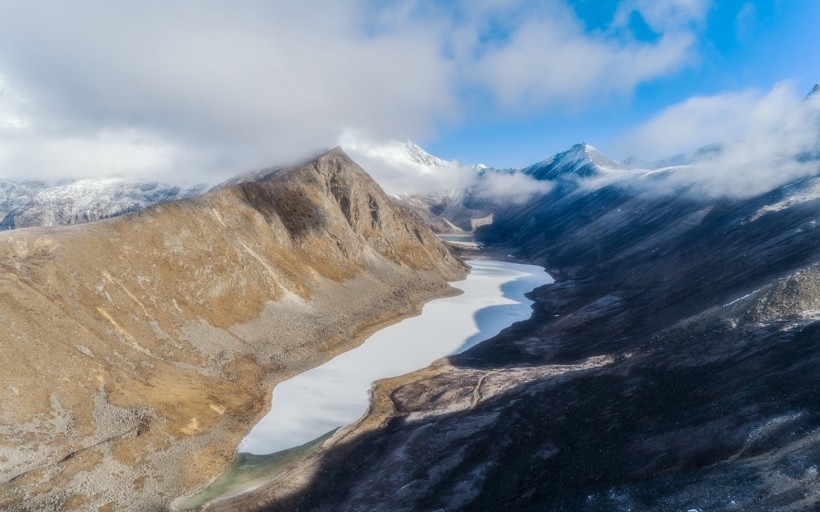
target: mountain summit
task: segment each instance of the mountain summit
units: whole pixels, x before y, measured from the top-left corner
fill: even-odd
[[[551,181],[567,178],[586,178],[598,175],[607,171],[625,169],[622,165],[610,159],[589,144],[583,143],[574,145],[568,150],[541,162],[532,165],[523,169],[523,173],[532,176],[537,179]]]

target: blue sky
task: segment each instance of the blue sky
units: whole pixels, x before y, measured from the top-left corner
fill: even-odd
[[[813,0],[714,1],[700,0],[333,0],[142,1],[133,3],[87,0],[71,4],[57,0],[0,0],[0,177],[53,179],[114,175],[179,182],[217,181],[242,171],[299,160],[338,143],[344,134],[363,133],[370,140],[414,140],[439,157],[503,167],[526,165],[585,141],[617,159],[630,155],[659,159],[721,138],[742,139],[754,125],[776,125],[781,114],[794,106],[820,79],[820,2]]]
[[[623,135],[667,108],[697,96],[711,96],[753,91],[763,96],[781,82],[787,82],[797,97],[807,94],[820,79],[820,3],[812,0],[767,0],[759,1],[723,0],[719,2],[704,2],[705,16],[693,29],[696,39],[693,58],[677,70],[643,81],[631,90],[589,98],[586,105],[549,105],[525,115],[475,113],[470,122],[442,128],[438,136],[426,141],[426,146],[433,153],[460,160],[489,162],[498,166],[526,165],[565,149],[578,142],[586,142],[616,158],[625,158],[641,147],[624,143]],[[607,30],[620,2],[608,0],[582,0],[571,3],[573,8],[590,32]],[[649,38],[657,35],[645,33],[645,24],[638,22],[638,30]],[[695,148],[681,141],[680,149]]]

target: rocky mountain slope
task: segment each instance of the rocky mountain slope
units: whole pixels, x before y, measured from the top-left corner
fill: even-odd
[[[815,172],[757,195],[733,197],[697,194],[693,188],[652,187],[687,169],[614,169],[609,173],[589,173],[530,202],[496,211],[494,222],[476,232],[481,241],[521,260],[543,264],[558,281],[533,292],[534,318],[511,327],[492,340],[412,374],[378,383],[369,415],[258,493],[226,502],[214,510],[363,510],[386,511],[441,510],[578,511],[805,511],[820,508],[820,409],[818,405],[820,344],[820,160],[804,152],[796,157]]]
[[[44,182],[32,181],[17,182],[10,180],[0,178],[0,218],[5,218],[8,213],[22,207],[31,201],[38,191],[48,188]]]
[[[0,233],[0,316],[4,325],[0,340],[4,363],[0,379],[0,507],[4,510],[153,510],[168,508],[174,499],[201,487],[232,459],[235,446],[268,405],[272,385],[359,343],[364,335],[378,326],[415,312],[425,300],[453,292],[445,282],[463,276],[466,270],[432,234],[388,198],[368,176],[338,148],[298,167],[266,171],[252,180],[240,182],[191,199],[161,203],[128,215],[73,226],[33,228]]]
[[[108,178],[110,179],[83,179],[52,186],[39,182],[29,182],[17,183],[6,180],[0,181],[0,193],[4,194],[0,202],[0,214],[3,218],[0,222],[0,230],[39,226],[49,226],[71,224],[112,217],[139,210],[160,202],[193,197],[205,191],[204,185],[186,187],[150,182],[144,183],[127,181],[122,179]]]
[[[610,159],[588,144],[578,144],[567,150],[545,160],[524,168],[522,172],[539,180],[546,180],[551,181],[572,178],[586,178],[596,176],[606,172],[625,170],[626,166]]]

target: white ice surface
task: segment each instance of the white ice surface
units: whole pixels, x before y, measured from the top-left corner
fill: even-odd
[[[435,300],[425,304],[421,315],[407,319],[376,332],[357,348],[339,355],[321,366],[300,374],[277,385],[273,392],[271,410],[252,430],[240,445],[238,451],[256,454],[269,454],[304,444],[334,429],[355,422],[369,407],[369,388],[375,380],[404,374],[426,366],[438,358],[462,351],[496,334],[514,322],[530,318],[532,302],[524,297],[524,293],[553,280],[541,267],[496,261],[476,260],[469,262],[472,270],[467,279],[452,284],[465,292],[459,296]]]

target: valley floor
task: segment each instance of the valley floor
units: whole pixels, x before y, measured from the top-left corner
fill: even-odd
[[[239,447],[239,451],[257,454],[266,454],[295,447],[356,420],[368,410],[370,388],[375,380],[395,377],[424,367],[440,357],[465,350],[494,335],[514,322],[527,319],[531,314],[531,302],[523,295],[536,287],[552,280],[540,267],[487,260],[473,260],[468,262],[472,270],[465,280],[452,283],[462,293],[452,297],[433,300],[425,305],[420,315],[409,318],[375,332],[361,345],[334,358],[321,366],[307,371],[277,385],[274,390],[271,410],[254,428]],[[235,482],[243,480],[238,470],[244,465],[235,463],[230,479]],[[258,464],[244,464],[251,469],[248,478],[258,482]],[[250,458],[241,453],[239,459],[244,461]],[[234,483],[232,488],[242,487]]]

